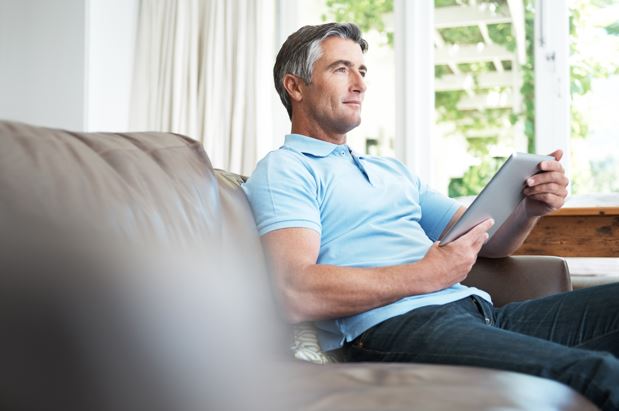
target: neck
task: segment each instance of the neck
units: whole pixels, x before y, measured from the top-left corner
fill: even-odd
[[[346,142],[347,134],[343,132],[343,134],[327,130],[318,124],[308,122],[297,119],[296,120],[293,114],[291,130],[291,133],[304,135],[310,137],[338,145],[345,144]]]
[[[292,127],[291,132],[293,134],[298,134],[313,138],[331,143],[337,145],[341,145],[346,143],[346,134],[340,135],[336,135],[325,133],[320,130],[316,130],[314,131],[306,129],[301,129]]]

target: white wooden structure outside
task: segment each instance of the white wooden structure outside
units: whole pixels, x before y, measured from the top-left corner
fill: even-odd
[[[497,108],[510,108],[515,112],[522,111],[522,99],[520,91],[522,80],[521,66],[526,60],[525,15],[523,0],[507,0],[507,8],[499,8],[493,3],[470,0],[462,5],[434,8],[434,0],[394,0],[395,23],[397,104],[396,109],[396,155],[428,183],[433,184],[434,180],[432,166],[435,116],[433,112],[435,91],[465,90],[468,94],[461,99],[458,106],[459,110],[481,110]],[[536,0],[536,35],[535,51],[536,63],[535,79],[536,89],[536,152],[545,153],[561,147],[567,154],[569,139],[569,115],[568,16],[567,3],[563,0]],[[473,45],[446,45],[439,29],[471,26],[478,27],[483,42]],[[517,47],[512,51],[493,43],[488,32],[488,24],[510,23]],[[499,130],[486,130],[474,133],[476,137],[515,135],[521,139],[520,150],[526,150],[522,124],[506,125]],[[496,70],[478,75],[476,86],[472,74],[462,72],[457,65],[490,61]],[[441,65],[447,65],[452,73],[435,80],[434,67]],[[569,156],[565,156],[563,162],[569,173]],[[540,27],[544,30],[544,42],[540,42]],[[505,69],[502,61],[510,61],[509,70]],[[433,47],[429,45],[428,39],[433,39]],[[501,88],[502,92],[492,91]]]

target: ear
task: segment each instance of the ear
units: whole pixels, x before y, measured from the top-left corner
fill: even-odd
[[[289,97],[292,101],[298,102],[302,101],[303,95],[303,91],[304,81],[300,78],[291,74],[286,74],[283,79],[283,85],[288,93]]]

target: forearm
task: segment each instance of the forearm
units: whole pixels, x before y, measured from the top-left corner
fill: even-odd
[[[479,255],[483,257],[498,258],[509,256],[521,246],[528,236],[540,217],[529,217],[526,212],[523,200],[505,223],[498,229],[490,240],[482,248]]]
[[[358,268],[319,264],[309,265],[295,275],[290,277],[289,284],[282,284],[279,288],[285,293],[284,298],[289,317],[293,322],[343,317],[355,314],[396,301],[407,296],[436,291],[440,286],[429,264],[422,260],[416,263],[397,266],[370,268]]]
[[[482,223],[460,238],[442,247],[435,243],[431,245],[423,258],[414,263],[382,267],[359,268],[321,264],[317,264],[320,238],[315,231],[301,228],[291,228],[272,231],[262,237],[276,288],[285,313],[292,322],[345,317],[391,303],[407,296],[423,294],[441,290],[463,280],[469,272],[484,241],[487,237],[486,232],[492,225],[489,221]]]

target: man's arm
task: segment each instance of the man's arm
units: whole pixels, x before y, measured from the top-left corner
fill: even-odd
[[[313,230],[302,228],[288,228],[273,231],[264,235],[262,239],[282,302],[291,322],[335,318],[356,314],[376,307],[385,305],[407,296],[427,293],[443,289],[463,280],[470,270],[493,222],[489,220],[482,223],[457,240],[443,247],[438,247],[438,243],[434,244],[423,259],[415,263],[396,266],[369,268],[358,268],[321,264],[316,264],[320,246],[320,235]]]
[[[520,247],[524,242],[536,224],[539,218],[538,216],[528,216],[525,209],[526,199],[520,203],[516,209],[500,228],[496,231],[491,240],[486,243],[482,248],[479,255],[483,257],[496,258],[502,258],[510,255]]]

